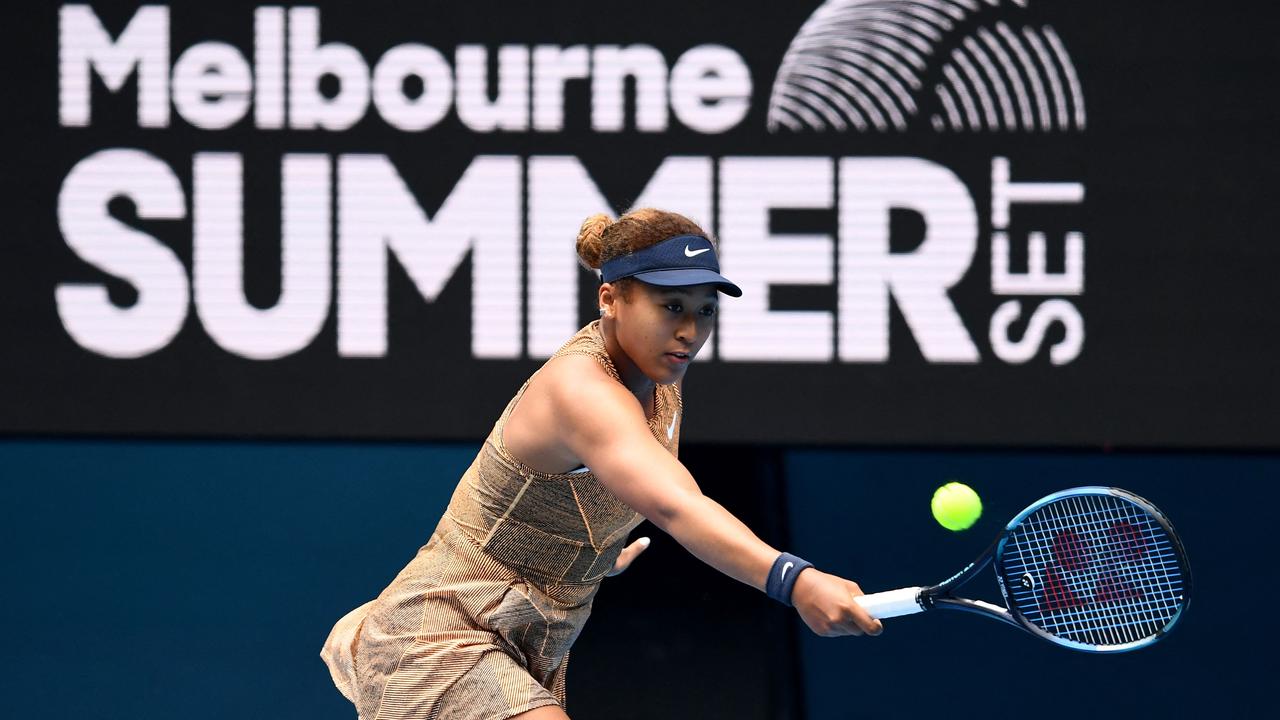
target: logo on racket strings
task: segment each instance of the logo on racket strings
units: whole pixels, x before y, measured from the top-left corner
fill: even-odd
[[[1100,544],[1071,529],[1059,530],[1053,537],[1051,556],[1052,561],[1045,569],[1040,590],[1040,607],[1047,612],[1067,610],[1093,604],[1141,600],[1144,595],[1143,589],[1125,577],[1124,568],[1142,561],[1149,553],[1147,536],[1128,522],[1121,520],[1108,525]]]

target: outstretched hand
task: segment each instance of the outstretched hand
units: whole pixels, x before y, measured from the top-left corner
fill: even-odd
[[[616,576],[626,570],[634,560],[640,554],[650,546],[650,538],[646,537],[641,537],[629,545],[621,552],[614,565],[611,571],[607,572],[608,577]]]
[[[868,614],[853,598],[863,594],[859,586],[854,582],[810,568],[801,571],[792,592],[792,603],[810,630],[821,636],[830,637],[845,635],[879,635],[883,628],[882,623]]]

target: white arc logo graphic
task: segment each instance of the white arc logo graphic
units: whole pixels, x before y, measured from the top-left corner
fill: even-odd
[[[794,563],[792,562],[786,562],[783,567],[782,572],[780,577],[780,581],[784,582],[787,572],[793,567]]]
[[[929,29],[929,40],[918,28],[919,5],[940,5],[909,0],[826,0],[805,23],[784,55],[771,94],[767,119],[769,131],[906,131],[925,120],[934,132],[957,131],[989,132],[1082,131],[1086,128],[1085,101],[1077,71],[1064,43],[1049,25],[1041,25],[1025,15],[1026,0],[1015,0],[1017,10],[1005,3],[994,26],[988,20],[992,14],[978,2],[941,2],[952,7],[940,33]],[[851,47],[900,47],[908,45],[937,60],[907,68],[883,54],[846,52]],[[862,93],[858,83],[815,83],[813,77],[830,77],[834,72],[838,78],[883,78],[893,93]],[[918,109],[929,104],[926,77],[941,70],[941,78],[932,86],[939,111],[924,119]],[[975,62],[986,70],[985,80],[972,69]],[[982,28],[969,20],[981,15]],[[1029,92],[1022,78],[1029,79],[1033,92]],[[997,61],[1004,71],[1003,77],[994,67]],[[996,0],[988,0],[987,6],[1002,5]],[[998,98],[999,115],[992,98]],[[945,54],[940,47],[954,48]]]
[[[672,420],[667,430],[667,439],[670,441],[673,437],[674,430],[678,416],[678,412],[677,414],[673,416]]]
[[[685,257],[694,257],[698,255],[709,251],[712,248],[705,248],[694,251],[687,244],[684,250]]]

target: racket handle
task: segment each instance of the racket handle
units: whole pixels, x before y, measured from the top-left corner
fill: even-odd
[[[855,601],[875,618],[882,619],[918,613],[924,611],[917,598],[923,587],[909,587],[894,590],[875,593],[856,597]]]

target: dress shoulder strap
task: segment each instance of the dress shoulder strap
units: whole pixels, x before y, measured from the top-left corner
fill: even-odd
[[[605,349],[603,336],[600,329],[600,322],[596,320],[584,327],[569,340],[553,355],[551,359],[567,355],[585,355],[594,359],[614,380],[621,382],[620,376],[610,357]]]

